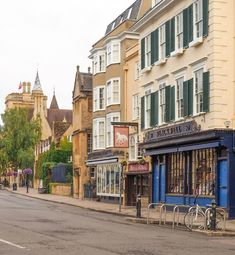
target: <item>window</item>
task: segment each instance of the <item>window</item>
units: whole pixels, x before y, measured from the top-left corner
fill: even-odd
[[[215,181],[216,157],[216,148],[209,148],[207,149],[195,150],[188,153],[179,152],[177,153],[169,154],[167,158],[168,162],[167,167],[167,192],[170,193],[182,194],[210,196],[215,196]],[[189,159],[192,163],[190,167],[186,167],[188,161]]]
[[[105,53],[103,52],[98,52],[98,53],[94,55],[93,62],[93,74],[99,73],[100,72],[104,72],[105,70]]]
[[[92,151],[92,134],[88,133],[87,136],[87,153],[91,153]]]
[[[202,37],[203,33],[203,5],[202,0],[197,0],[194,4],[194,37],[195,39],[198,38]]]
[[[177,117],[178,119],[184,117],[184,113],[183,98],[183,89],[184,77],[179,77],[181,78],[176,79],[176,97],[177,113]]]
[[[150,127],[151,115],[151,89],[147,89],[145,92],[145,128],[149,128]]]
[[[160,114],[160,123],[165,123],[166,119],[166,103],[165,88],[166,84],[165,83],[161,83],[163,84],[160,84],[159,89],[159,98]]]
[[[136,135],[132,135],[130,136],[130,140],[129,155],[129,160],[136,160],[137,158],[137,137]]]
[[[158,29],[160,29],[159,31],[160,35],[159,42],[159,47],[160,59],[165,59],[166,53],[166,37],[165,28],[165,24],[163,25]]]
[[[115,63],[119,63],[120,61],[120,42],[117,42],[116,41],[109,43],[107,46],[107,51],[106,49],[107,53],[106,53],[107,55],[107,65],[113,64]]]
[[[140,75],[140,64],[138,60],[135,64],[135,80],[139,79]]]
[[[107,137],[106,142],[106,147],[112,147],[113,145],[113,125],[111,125],[111,122],[119,122],[120,120],[120,114],[118,111],[117,113],[113,113],[107,114],[106,119],[106,133]]]
[[[194,74],[194,83],[195,99],[196,113],[204,112],[203,111],[203,68],[200,69],[195,71]]]
[[[136,94],[132,96],[132,104],[133,108],[131,109],[133,109],[132,114],[132,119],[135,120],[139,118],[139,96],[140,95]]]
[[[119,195],[120,172],[120,165],[118,164],[110,164],[106,165],[98,165],[97,168],[97,184],[96,182],[97,188],[97,195],[102,196],[107,196],[118,197]]]
[[[67,141],[70,142],[72,142],[72,135],[68,135],[67,137]]]
[[[151,34],[146,37],[145,38],[145,66],[148,67],[151,65]]]
[[[94,111],[100,110],[104,110],[105,106],[105,86],[97,86],[99,87],[95,87],[93,91],[93,97],[94,103],[93,105]]]
[[[163,0],[152,0],[152,7],[153,7],[161,2]]]
[[[94,150],[99,149],[104,149],[105,147],[105,119],[103,118],[98,118],[93,120],[93,142],[94,140],[93,146]]]
[[[109,80],[107,83],[107,88],[106,86],[107,92],[107,99],[106,97],[107,102],[107,106],[110,105],[115,104],[119,104],[120,102],[120,79],[118,78],[114,78],[116,79]]]
[[[175,26],[176,36],[175,45],[175,49],[178,50],[183,48],[183,13],[178,14],[175,18]]]

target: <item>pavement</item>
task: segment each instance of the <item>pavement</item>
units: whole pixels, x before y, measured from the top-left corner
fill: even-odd
[[[25,188],[18,187],[16,192],[9,188],[4,188],[8,191],[17,194],[47,201],[79,207],[87,209],[101,212],[114,214],[126,217],[127,220],[132,221],[138,223],[147,223],[147,208],[143,207],[141,209],[141,218],[136,218],[136,208],[128,206],[121,206],[121,211],[118,204],[106,203],[94,200],[74,198],[73,197],[63,196],[48,194],[39,194],[37,189],[29,188],[28,194]],[[226,230],[224,231],[199,231],[209,236],[235,236],[235,220],[226,220]],[[159,225],[160,217],[160,213],[159,208],[155,209],[150,209],[149,214],[149,224],[154,223]],[[161,225],[165,225],[173,228],[173,212],[166,212],[166,224],[164,224],[163,220],[161,221]],[[182,229],[184,217],[185,213],[179,213],[179,225]],[[177,228],[177,225],[175,222],[174,227]],[[176,214],[176,221],[178,218]]]

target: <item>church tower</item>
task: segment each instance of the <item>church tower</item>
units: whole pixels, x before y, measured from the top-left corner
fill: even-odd
[[[34,118],[38,115],[40,115],[41,119],[43,117],[47,117],[47,96],[44,95],[43,92],[40,81],[38,73],[38,70],[36,76],[36,77],[34,85],[32,92],[32,94],[34,101]]]

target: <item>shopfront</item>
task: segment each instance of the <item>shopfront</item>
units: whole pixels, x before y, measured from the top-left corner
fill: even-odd
[[[147,205],[149,202],[149,188],[150,178],[149,169],[149,165],[148,161],[143,163],[129,163],[128,166],[128,171],[124,174],[126,174],[125,181],[126,191],[125,196],[126,194],[126,204],[129,206],[135,206],[136,204],[137,195],[141,195],[141,200],[143,205]]]
[[[146,155],[152,156],[152,202],[156,203],[161,202],[171,204],[178,204],[187,205],[192,204],[196,195],[198,195],[198,203],[203,206],[210,204],[214,198],[218,206],[226,208],[228,210],[230,217],[235,217],[235,196],[233,191],[235,186],[235,170],[234,135],[233,131],[225,130],[213,130],[201,131],[194,121],[176,125],[169,128],[165,128],[149,131],[146,135],[143,145]]]

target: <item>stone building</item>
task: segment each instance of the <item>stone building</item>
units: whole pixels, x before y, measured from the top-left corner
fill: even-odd
[[[88,73],[80,72],[78,65],[76,72],[73,93],[73,152],[73,167],[74,171],[73,184],[73,189],[74,197],[79,198],[87,197],[88,195],[84,187],[86,188],[87,184],[94,181],[94,174],[92,171],[88,171],[88,167],[86,165],[87,155],[91,152],[92,148],[92,75],[89,67]]]

